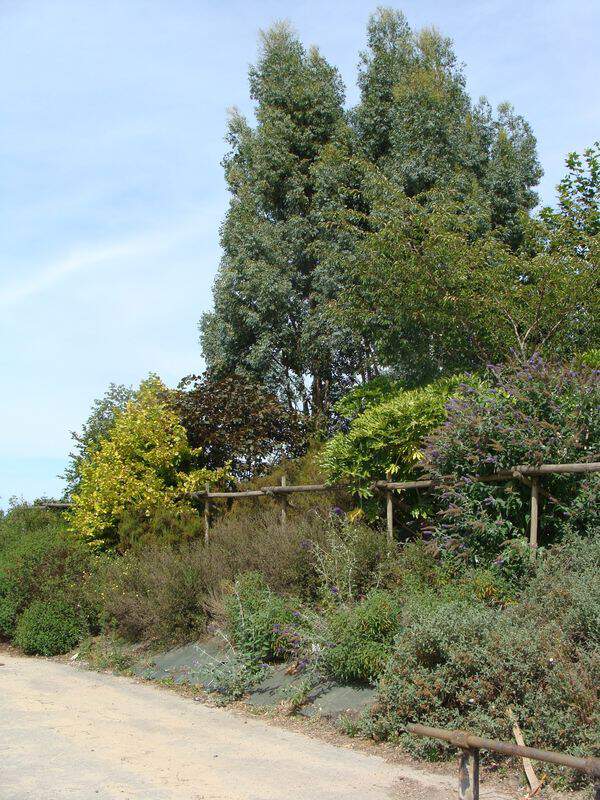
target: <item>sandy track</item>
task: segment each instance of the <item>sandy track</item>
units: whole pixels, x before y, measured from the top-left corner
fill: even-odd
[[[455,797],[454,780],[389,763],[378,757],[343,748],[222,709],[213,708],[129,679],[75,669],[69,665],[46,660],[22,658],[0,653],[0,799],[5,800],[243,800],[383,800],[394,797],[443,800]]]

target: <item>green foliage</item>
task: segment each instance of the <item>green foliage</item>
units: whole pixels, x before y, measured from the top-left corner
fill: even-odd
[[[78,615],[86,619],[92,627],[97,624],[97,605],[82,591],[90,581],[95,565],[95,560],[87,547],[79,539],[69,532],[54,512],[44,511],[35,507],[16,506],[0,518],[0,636],[11,638],[19,615],[34,601],[47,601],[59,599],[77,610]]]
[[[338,415],[350,421],[370,408],[394,397],[399,394],[403,388],[401,382],[389,376],[378,376],[365,383],[358,385],[342,397],[335,405],[335,410]]]
[[[323,447],[322,464],[330,481],[347,481],[353,491],[364,497],[371,496],[370,482],[383,479],[387,474],[398,480],[414,478],[414,471],[421,459],[425,437],[441,424],[446,417],[445,406],[446,402],[458,385],[460,379],[442,379],[422,388],[399,392],[392,399],[373,405],[353,420],[347,433],[338,433]]]
[[[582,476],[575,491],[567,500],[562,509],[564,516],[564,530],[585,536],[591,531],[600,529],[600,474],[596,473]]]
[[[490,210],[490,225],[502,229],[507,239],[513,242],[519,239],[519,212],[535,207],[537,196],[532,190],[542,175],[536,152],[536,141],[527,122],[506,103],[500,105],[496,118],[484,97],[474,107],[468,95],[463,70],[455,55],[452,41],[430,27],[413,33],[402,12],[380,7],[370,18],[367,31],[368,50],[362,54],[359,78],[361,100],[353,115],[363,150],[394,183],[411,197],[439,185],[456,185],[464,195],[476,183]]]
[[[224,470],[212,471],[194,467],[194,458],[202,455],[190,448],[183,428],[175,412],[164,399],[165,388],[158,378],[152,377],[142,383],[134,400],[129,402],[124,411],[117,414],[108,437],[103,439],[89,460],[82,465],[80,485],[73,499],[71,527],[95,547],[105,547],[117,544],[117,532],[119,523],[128,508],[148,515],[158,507],[190,509],[189,493],[204,488],[205,482],[216,482],[224,476]]]
[[[288,26],[280,23],[263,33],[258,61],[249,71],[250,95],[255,102],[256,128],[252,128],[236,111],[230,119],[228,135],[230,150],[224,161],[225,176],[232,199],[221,233],[223,257],[214,288],[214,312],[205,315],[201,323],[203,354],[210,368],[219,374],[241,372],[255,377],[288,404],[318,415],[328,408],[355,373],[362,355],[360,345],[347,329],[334,325],[325,314],[328,302],[339,291],[341,276],[318,258],[323,247],[336,250],[335,233],[326,226],[325,214],[329,195],[335,191],[336,181],[330,186],[337,163],[330,150],[345,147],[350,136],[343,109],[344,90],[337,70],[330,66],[315,47],[306,50]]]
[[[4,595],[0,594],[0,639],[9,639],[13,637],[19,610],[19,600],[15,595],[11,594]]]
[[[72,432],[71,436],[75,443],[75,451],[69,455],[70,461],[63,476],[67,484],[65,495],[69,496],[75,491],[79,485],[83,465],[88,462],[99,447],[102,440],[106,438],[112,428],[117,414],[125,410],[127,403],[134,399],[136,393],[129,387],[111,383],[102,398],[94,400],[91,412],[79,433]]]
[[[559,202],[560,211],[570,222],[574,229],[594,236],[600,233],[600,142],[596,141],[592,147],[585,149],[582,156],[575,152],[570,153],[566,161],[568,172],[558,186]]]
[[[228,630],[238,650],[248,659],[261,662],[268,662],[282,656],[282,634],[286,625],[293,621],[291,602],[274,594],[268,587],[261,573],[246,573],[237,579],[229,596],[225,598],[225,611]]]
[[[588,367],[596,370],[600,370],[600,348],[593,348],[586,351],[576,358],[576,365],[579,367]]]
[[[205,631],[208,600],[206,572],[202,548],[199,543],[183,544],[176,549],[163,546],[131,551],[122,556],[114,556],[106,559],[99,581],[105,624],[127,641],[154,641],[167,644],[179,643],[195,639]]]
[[[463,385],[458,396],[449,402],[447,422],[430,436],[422,466],[438,481],[433,496],[439,510],[438,518],[425,532],[434,535],[441,550],[470,559],[496,559],[506,569],[522,566],[523,537],[527,527],[531,489],[519,481],[488,483],[472,481],[470,476],[483,476],[522,464],[563,463],[595,460],[600,447],[600,375],[589,368],[578,372],[546,362],[535,356],[525,364],[516,363],[490,369],[486,381],[478,387]],[[544,477],[542,489],[549,497],[542,497],[541,540],[543,545],[563,535],[569,520],[580,532],[596,518],[593,497],[598,485],[596,478],[582,480],[568,474]]]
[[[381,674],[391,653],[394,639],[401,627],[402,607],[399,597],[387,591],[373,590],[360,602],[355,605],[342,606],[331,613],[326,621],[325,644],[323,650],[322,663],[327,672],[339,681],[359,681],[372,682]]]
[[[528,212],[538,201],[533,189],[542,174],[530,125],[505,102],[494,114],[485,100],[473,106],[451,41],[431,29],[413,33],[401,12],[381,8],[368,20],[368,50],[362,56],[359,78],[360,102],[354,110],[343,112],[344,89],[337,71],[313,48],[306,50],[289,27],[279,24],[263,34],[258,62],[250,71],[250,91],[258,123],[254,128],[236,112],[231,117],[228,135],[230,150],[223,165],[232,201],[222,228],[223,257],[214,288],[215,310],[201,320],[202,347],[207,364],[219,374],[250,374],[289,406],[300,407],[321,423],[345,389],[379,375],[382,366],[393,365],[413,383],[438,378],[440,365],[446,374],[485,359],[479,341],[482,326],[503,311],[508,292],[495,295],[509,279],[512,290],[523,273],[523,258],[517,264],[509,255],[524,241]],[[498,249],[491,253],[489,240],[477,246],[480,235],[491,232]],[[501,332],[490,330],[497,345],[509,325],[506,314]],[[410,239],[403,226],[408,215],[415,222]],[[521,293],[532,295],[529,311],[540,293],[524,286]],[[486,273],[498,274],[492,287],[486,287]],[[455,285],[462,287],[464,298],[456,298]],[[557,303],[569,298],[570,286]],[[469,292],[472,273],[478,278]],[[495,307],[485,312],[488,299]]]
[[[574,539],[550,550],[539,560],[533,578],[520,599],[503,606],[490,607],[472,598],[453,599],[442,593],[432,602],[414,602],[403,607],[403,625],[395,640],[392,654],[379,683],[378,703],[364,728],[376,737],[398,737],[409,751],[435,759],[445,751],[439,743],[402,734],[405,722],[414,721],[433,726],[477,731],[479,735],[502,739],[510,738],[509,707],[517,714],[527,742],[533,746],[589,755],[597,753],[600,728],[599,696],[600,658],[600,597],[597,578],[600,540],[597,535],[586,541]]]
[[[302,416],[280,402],[276,396],[260,387],[256,382],[242,375],[232,374],[219,377],[206,372],[203,376],[189,376],[180,382],[178,390],[170,393],[170,400],[185,428],[190,446],[201,451],[201,464],[208,469],[228,468],[231,475],[241,479],[250,479],[264,472],[277,461],[301,455],[306,445],[306,432]]]
[[[559,626],[569,647],[600,648],[600,582],[598,578],[598,566],[600,562],[600,523],[594,529],[589,531],[586,540],[574,535],[549,550],[539,562],[531,579],[522,594],[521,603],[527,615],[541,625],[552,619]]]
[[[327,522],[323,524],[324,534],[320,541],[312,541],[307,543],[313,553],[314,565],[317,577],[321,602],[326,606],[336,606],[340,603],[351,602],[380,582],[389,569],[394,554],[387,544],[386,536],[383,531],[349,520],[343,514],[339,516],[335,515]]]
[[[545,211],[536,217],[520,216],[520,244],[516,246],[493,227],[493,208],[479,188],[468,192],[450,185],[435,189],[412,199],[388,177],[373,172],[364,188],[371,205],[370,230],[360,237],[358,249],[346,263],[354,278],[353,289],[340,295],[336,305],[340,315],[363,336],[368,336],[380,363],[393,367],[409,381],[420,382],[448,373],[506,360],[514,350],[523,361],[536,352],[570,358],[577,352],[588,348],[599,338],[598,287],[600,239],[595,233],[594,208],[588,212],[585,224],[565,210],[563,194],[557,212]],[[575,206],[588,201],[575,193],[568,201]],[[566,191],[578,192],[581,188],[576,180]]]
[[[130,549],[138,550],[161,547],[175,547],[198,538],[204,534],[204,526],[201,515],[194,509],[187,507],[167,507],[159,506],[150,514],[140,509],[125,509],[118,526],[118,550],[124,552]]]
[[[203,684],[206,690],[212,692],[216,692],[221,696],[221,700],[217,699],[217,705],[241,699],[253,685],[266,675],[267,665],[257,663],[249,659],[247,654],[232,648],[225,659],[215,661],[208,670],[210,678]]]
[[[87,633],[86,626],[79,613],[67,601],[55,599],[45,601],[37,600],[30,604],[19,618],[15,632],[14,641],[25,653],[46,656],[52,656],[65,653],[72,649]]]

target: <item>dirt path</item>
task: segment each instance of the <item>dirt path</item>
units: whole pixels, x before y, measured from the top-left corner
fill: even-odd
[[[0,796],[1,800],[240,800],[385,800],[391,798],[446,800],[456,797],[453,779],[389,763],[380,758],[333,745],[221,709],[211,708],[171,693],[124,678],[84,671],[53,661],[22,658],[0,653]]]

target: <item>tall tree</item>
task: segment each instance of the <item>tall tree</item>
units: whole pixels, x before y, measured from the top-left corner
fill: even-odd
[[[348,319],[363,327],[370,324],[380,360],[399,369],[407,380],[416,383],[447,373],[506,359],[512,351],[524,360],[537,352],[569,358],[599,341],[600,233],[598,196],[600,172],[593,151],[588,151],[584,160],[573,154],[568,159],[569,173],[559,187],[558,209],[547,209],[534,218],[521,211],[521,244],[517,247],[495,236],[488,221],[494,208],[480,200],[469,204],[456,189],[438,190],[411,199],[393,181],[376,176],[372,189],[372,231],[363,237],[357,256],[350,264],[356,279],[355,289],[342,298]]]
[[[221,231],[223,257],[214,287],[214,311],[202,317],[201,340],[208,367],[216,374],[238,371],[254,377],[292,406],[314,414],[325,411],[343,386],[352,379],[362,355],[360,345],[349,330],[341,332],[322,311],[340,289],[336,276],[321,268],[320,249],[332,247],[331,234],[327,232],[323,204],[330,191],[323,190],[332,174],[327,167],[329,148],[343,147],[350,135],[343,110],[344,90],[339,74],[314,47],[307,51],[287,25],[278,24],[262,35],[258,63],[249,70],[250,94],[256,105],[256,124],[254,128],[236,111],[230,117],[228,137],[230,151],[224,161],[225,175],[232,200]]]
[[[373,161],[411,197],[439,185],[453,185],[468,193],[474,180],[484,189],[492,205],[491,225],[502,230],[504,238],[516,246],[520,235],[518,223],[519,210],[534,208],[538,197],[531,189],[539,182],[542,172],[537,159],[535,139],[527,122],[506,103],[499,106],[496,117],[484,97],[474,106],[466,90],[464,71],[455,56],[452,41],[430,27],[414,33],[401,12],[383,8],[370,17],[367,33],[368,49],[362,54],[359,70],[360,101],[353,116],[366,156]]]

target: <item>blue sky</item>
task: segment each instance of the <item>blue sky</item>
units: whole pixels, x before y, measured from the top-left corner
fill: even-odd
[[[368,13],[376,6],[362,2],[278,2],[175,0],[0,0],[0,21],[3,43],[0,55],[0,363],[0,506],[13,494],[27,498],[61,493],[58,477],[70,448],[69,430],[78,428],[110,381],[136,385],[152,369],[172,386],[185,374],[202,369],[196,323],[211,303],[211,286],[219,259],[218,228],[228,203],[221,170],[227,108],[234,105],[250,114],[246,69],[255,57],[258,31],[278,19],[289,18],[307,44],[318,44],[327,58],[338,66],[346,83],[349,105],[356,101],[355,75]],[[600,137],[600,48],[600,3],[596,0],[475,0],[412,0],[399,5],[415,28],[431,23],[454,39],[459,59],[465,62],[469,89],[474,98],[485,93],[493,104],[509,99],[534,127],[545,172],[540,192],[544,202],[551,202],[567,151],[584,148]]]

